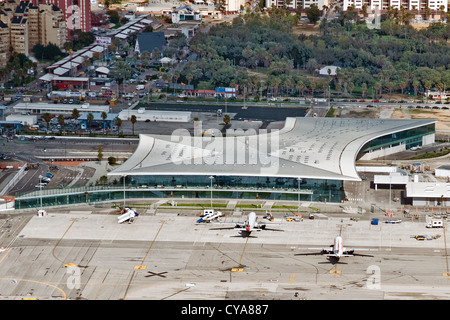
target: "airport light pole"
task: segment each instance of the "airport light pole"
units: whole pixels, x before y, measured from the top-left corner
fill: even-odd
[[[126,191],[125,190],[125,181],[126,175],[123,175],[123,208],[125,208]]]
[[[302,180],[301,178],[297,178],[298,184],[298,214],[300,210],[300,185]]]
[[[39,175],[39,181],[40,197],[40,204],[41,210],[43,206],[42,193],[42,180],[43,176],[41,175]]]
[[[389,176],[389,214],[393,213],[391,211],[391,197],[392,199],[391,190],[392,177],[390,173]]]
[[[210,180],[211,196],[211,209],[213,209],[212,199],[213,197],[213,191],[212,182],[214,178],[214,176],[210,176],[209,178]]]

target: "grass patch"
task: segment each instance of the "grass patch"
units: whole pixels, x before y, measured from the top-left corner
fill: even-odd
[[[294,206],[278,205],[274,205],[270,208],[275,209],[298,209],[298,206]]]
[[[236,204],[236,206],[234,207],[241,208],[259,208],[263,207],[261,205],[253,204]]]
[[[176,203],[178,204],[172,207],[176,207],[202,207],[202,208],[206,207],[210,207],[212,205],[209,203]],[[227,204],[215,203],[213,203],[213,207],[216,208],[223,208],[227,206]],[[165,203],[160,205],[161,206],[167,206],[171,207],[173,206],[170,204],[172,203]],[[174,202],[176,202],[175,200]]]
[[[410,160],[414,160],[427,159],[439,157],[444,156],[450,153],[450,149],[441,152],[437,152],[429,153],[428,152],[424,154],[415,156],[411,158],[410,159]]]

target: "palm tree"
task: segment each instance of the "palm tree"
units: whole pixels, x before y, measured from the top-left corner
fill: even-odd
[[[80,117],[80,113],[78,109],[76,108],[74,108],[72,112],[72,118],[76,120]]]
[[[366,94],[368,87],[367,89],[367,85],[366,83],[362,83],[361,87],[362,93],[362,97],[364,98]]]
[[[297,87],[301,92],[301,96],[304,96],[304,90],[306,87],[303,81],[301,80],[297,83]]]
[[[93,121],[94,117],[92,113],[89,113],[87,116],[88,126],[89,126],[89,130],[91,133],[91,122]]]
[[[223,120],[226,126],[230,123],[231,120],[229,115],[227,114],[225,114],[223,118]]]
[[[64,115],[60,114],[59,113],[57,120],[58,118],[58,122],[60,126],[59,133],[60,134],[62,133],[62,129],[64,124],[65,118],[64,120]]]
[[[137,119],[135,115],[133,115],[130,117],[130,121],[132,124],[132,135],[134,135],[134,126],[137,121]]]
[[[103,129],[105,132],[105,126],[106,128],[105,121],[107,117],[107,113],[103,111],[101,114],[101,116],[103,120]]]
[[[122,120],[118,117],[117,116],[115,123],[115,124],[118,128],[118,131],[120,131],[120,128],[122,124]]]
[[[49,128],[49,124],[52,118],[51,114],[47,112],[47,114],[46,112],[43,116],[44,121],[46,122],[47,130],[47,132]]]

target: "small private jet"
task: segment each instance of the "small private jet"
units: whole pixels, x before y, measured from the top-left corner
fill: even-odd
[[[222,222],[219,224],[232,224],[236,225],[233,227],[217,228],[213,228],[214,230],[231,229],[237,230],[240,231],[243,236],[248,236],[254,231],[268,230],[273,231],[283,231],[283,230],[267,228],[267,223],[257,221],[258,219],[255,212],[250,212],[246,221],[244,222]],[[272,225],[278,225],[276,223]]]

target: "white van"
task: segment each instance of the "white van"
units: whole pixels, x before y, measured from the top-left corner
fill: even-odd
[[[144,90],[145,88],[145,86],[143,85],[137,85],[136,88],[136,90]]]

